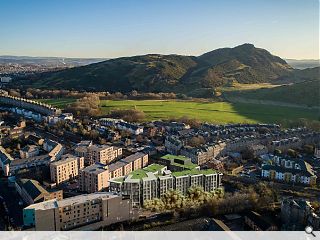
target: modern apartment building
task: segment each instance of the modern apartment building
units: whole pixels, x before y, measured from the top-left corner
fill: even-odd
[[[89,147],[93,145],[92,141],[81,141],[81,142],[77,144],[75,149],[74,150],[75,155],[79,157],[84,157],[85,161],[88,159],[88,147]]]
[[[109,178],[109,175],[108,166],[105,165],[100,163],[96,163],[81,170],[80,171],[80,175],[79,179],[80,185],[80,190],[84,192],[91,193],[101,191],[107,188],[109,184],[108,182]]]
[[[215,190],[221,187],[221,182],[222,174],[210,169],[206,170],[193,169],[176,172],[167,171],[167,166],[156,164],[150,164],[148,167],[134,171],[127,176],[118,178],[110,179],[109,191],[121,194],[124,196],[128,196],[132,201],[133,206],[138,207],[142,205],[146,201],[161,197],[170,189],[179,191],[184,195],[186,195],[189,188],[193,186],[198,186],[203,187],[204,190],[210,192]]]
[[[136,217],[136,213],[132,209],[131,199],[125,199],[120,196],[105,192],[103,193],[97,193],[81,195],[61,200],[52,200],[31,205],[23,209],[23,215],[24,225],[28,227],[32,227],[37,231],[45,230],[45,231],[78,230],[96,230],[100,228],[114,223],[132,220]]]
[[[192,163],[192,162],[191,158],[184,156],[180,155],[176,155],[169,154],[162,156],[160,160],[158,161],[159,163],[167,166],[169,170],[174,171],[180,171],[197,168],[197,169],[201,169],[200,168],[197,164]]]
[[[99,162],[103,164],[108,164],[112,161],[122,156],[122,148],[115,147],[111,146],[103,145],[91,145],[93,146],[89,146],[88,149],[86,165],[91,165],[97,162]]]
[[[115,178],[127,175],[133,171],[143,168],[148,165],[148,154],[142,153],[143,152],[138,152],[136,153],[131,155],[116,162],[109,165],[109,171],[110,175],[109,178]]]
[[[70,180],[73,179],[79,175],[79,170],[83,169],[84,167],[84,158],[82,157],[77,157],[69,154],[67,155],[63,155],[61,160],[53,162],[50,163],[50,171],[51,181],[57,183],[55,184],[59,184]]]
[[[84,191],[90,193],[103,190],[109,186],[109,182],[108,180],[112,178],[116,178],[129,175],[132,171],[143,168],[143,167],[147,166],[148,162],[148,154],[138,152],[123,159],[117,161],[109,165],[106,165],[98,162],[92,165],[87,167],[80,171],[80,187],[81,191]]]

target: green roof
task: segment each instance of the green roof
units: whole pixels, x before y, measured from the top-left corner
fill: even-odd
[[[152,164],[142,169],[138,169],[130,173],[132,179],[141,179],[145,177],[147,177],[147,172],[151,172],[154,173],[159,171],[165,167],[165,166],[158,164]]]
[[[185,164],[173,163],[170,165],[177,166],[183,168],[185,168],[191,170],[199,166],[196,164],[191,163],[189,164]]]
[[[147,177],[146,171],[145,171],[142,169],[138,169],[134,171],[129,174],[130,175],[132,175],[132,177],[130,178],[135,179],[141,179],[145,177]]]
[[[207,175],[215,173],[217,171],[215,171],[211,169],[202,170],[192,169],[193,170],[188,170],[173,172],[172,173],[173,176],[178,177],[188,175],[197,175],[202,174]]]
[[[158,164],[152,164],[142,169],[148,172],[154,172],[152,173],[159,171],[164,168],[166,167],[166,166]]]
[[[169,154],[165,155],[161,157],[162,159],[171,160],[177,159],[179,160],[186,161],[190,160],[190,158],[180,155],[174,155]]]
[[[118,177],[120,178],[112,179],[112,181],[113,181],[121,183],[123,183],[125,178],[123,177]]]

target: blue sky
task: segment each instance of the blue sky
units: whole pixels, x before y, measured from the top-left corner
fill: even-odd
[[[137,55],[151,53],[197,55],[221,47],[231,47],[248,42],[265,49],[284,58],[309,59],[319,59],[319,0],[192,0],[63,0],[0,0],[0,55],[60,56],[71,57],[113,57]]]

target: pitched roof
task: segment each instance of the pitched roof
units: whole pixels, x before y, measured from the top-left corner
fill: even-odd
[[[38,181],[30,179],[19,179],[21,180],[17,180],[17,182],[20,186],[22,188],[26,191],[28,195],[32,198],[34,202],[36,202],[43,199],[45,195],[46,195],[50,194],[42,187]]]

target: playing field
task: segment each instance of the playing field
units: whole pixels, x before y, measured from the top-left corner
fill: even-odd
[[[153,100],[141,100],[137,101],[133,100],[122,100],[118,101],[114,100],[103,100],[101,102],[102,112],[105,114],[109,112],[113,109],[131,109],[135,108],[144,111],[146,115],[146,120],[177,118],[184,116],[191,118],[195,118],[204,121],[216,123],[245,123],[264,122],[269,123],[274,122],[278,122],[283,119],[296,119],[301,118],[314,119],[318,119],[320,113],[316,110],[312,110],[300,108],[286,107],[271,106],[259,104],[241,103],[215,102],[174,101],[174,100],[165,101]]]
[[[76,99],[70,98],[60,98],[56,99],[36,99],[36,101],[38,101],[49,104],[62,109],[66,107],[66,105],[67,105],[76,101]]]
[[[135,108],[143,111],[146,115],[146,121],[160,119],[164,119],[177,118],[185,116],[191,118],[195,118],[204,121],[215,123],[251,123],[260,122],[269,123],[278,122],[284,119],[293,119],[304,118],[316,120],[319,119],[319,112],[316,110],[311,110],[302,108],[288,107],[272,106],[259,104],[243,103],[215,102],[178,101],[172,100],[102,100],[101,103],[102,114],[105,115],[114,109],[133,109]],[[41,101],[63,109],[67,104],[73,103],[76,99],[45,99]]]

